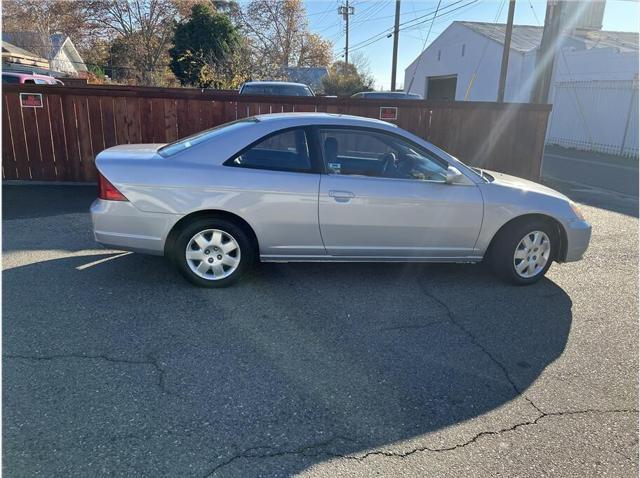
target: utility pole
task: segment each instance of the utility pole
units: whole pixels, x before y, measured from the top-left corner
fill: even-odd
[[[562,46],[559,45],[561,26],[562,9],[565,2],[558,0],[548,0],[546,9],[543,33],[536,62],[535,75],[536,81],[532,97],[532,102],[537,103],[547,103],[549,94],[556,51]]]
[[[396,0],[395,9],[394,37],[393,46],[392,68],[391,85],[391,91],[395,91],[396,89],[397,60],[398,45],[399,37],[399,28],[400,14],[401,0]]]
[[[346,35],[345,36],[345,64],[348,64],[349,38],[349,16],[354,14],[354,7],[349,6],[349,0],[345,0],[345,5],[340,6],[338,9],[338,13],[342,15],[345,22]]]
[[[509,4],[508,17],[506,26],[501,67],[498,90],[497,101],[501,103],[504,102],[505,88],[508,69],[508,65],[514,18],[515,6],[515,0],[509,0]]]

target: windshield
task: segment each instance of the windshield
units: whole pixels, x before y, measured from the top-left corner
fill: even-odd
[[[202,143],[231,130],[248,126],[257,122],[258,120],[253,117],[249,117],[220,125],[203,131],[179,140],[175,142],[167,144],[158,150],[159,154],[164,157],[168,157],[178,153],[198,144]]]
[[[306,85],[270,84],[247,84],[242,87],[241,94],[265,95],[288,96],[314,96],[310,89]]]
[[[464,168],[474,174],[485,182],[490,182],[494,179],[485,173],[479,172],[479,168],[475,168],[467,165],[454,156],[438,147],[430,143],[430,149],[437,155],[447,159],[455,166],[461,165]]]

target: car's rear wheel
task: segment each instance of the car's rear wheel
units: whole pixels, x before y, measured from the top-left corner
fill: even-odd
[[[496,273],[507,281],[519,285],[525,285],[537,282],[544,276],[554,259],[558,248],[557,232],[553,226],[546,221],[537,219],[507,226],[496,239],[491,251],[491,263]]]
[[[232,222],[223,219],[213,218],[208,218],[195,221],[182,229],[175,242],[173,254],[173,260],[184,277],[194,284],[204,287],[225,287],[234,283],[250,268],[254,260],[254,248],[249,238],[242,228]]]

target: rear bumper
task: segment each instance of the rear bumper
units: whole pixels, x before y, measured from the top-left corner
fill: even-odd
[[[563,262],[570,262],[580,260],[587,249],[590,241],[592,228],[588,222],[581,220],[577,220],[567,223],[565,228],[567,235],[567,245],[566,256]]]
[[[156,255],[163,255],[165,241],[171,227],[180,218],[171,214],[153,213],[141,211],[128,201],[109,201],[96,199],[91,206],[90,210],[92,218],[94,237],[97,242],[107,247]]]

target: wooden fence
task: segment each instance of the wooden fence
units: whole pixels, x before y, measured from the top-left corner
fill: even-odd
[[[3,85],[2,102],[2,175],[4,180],[96,181],[94,158],[103,149],[122,143],[166,143],[216,125],[251,115],[280,112],[320,112],[339,113],[378,118],[382,107],[397,107],[397,120],[391,121],[444,149],[468,164],[538,180],[550,105],[362,99],[320,97],[280,97],[252,96],[194,89],[166,89],[135,87],[68,87],[31,85],[27,86]],[[42,93],[43,107],[25,107],[21,105],[20,93]]]

